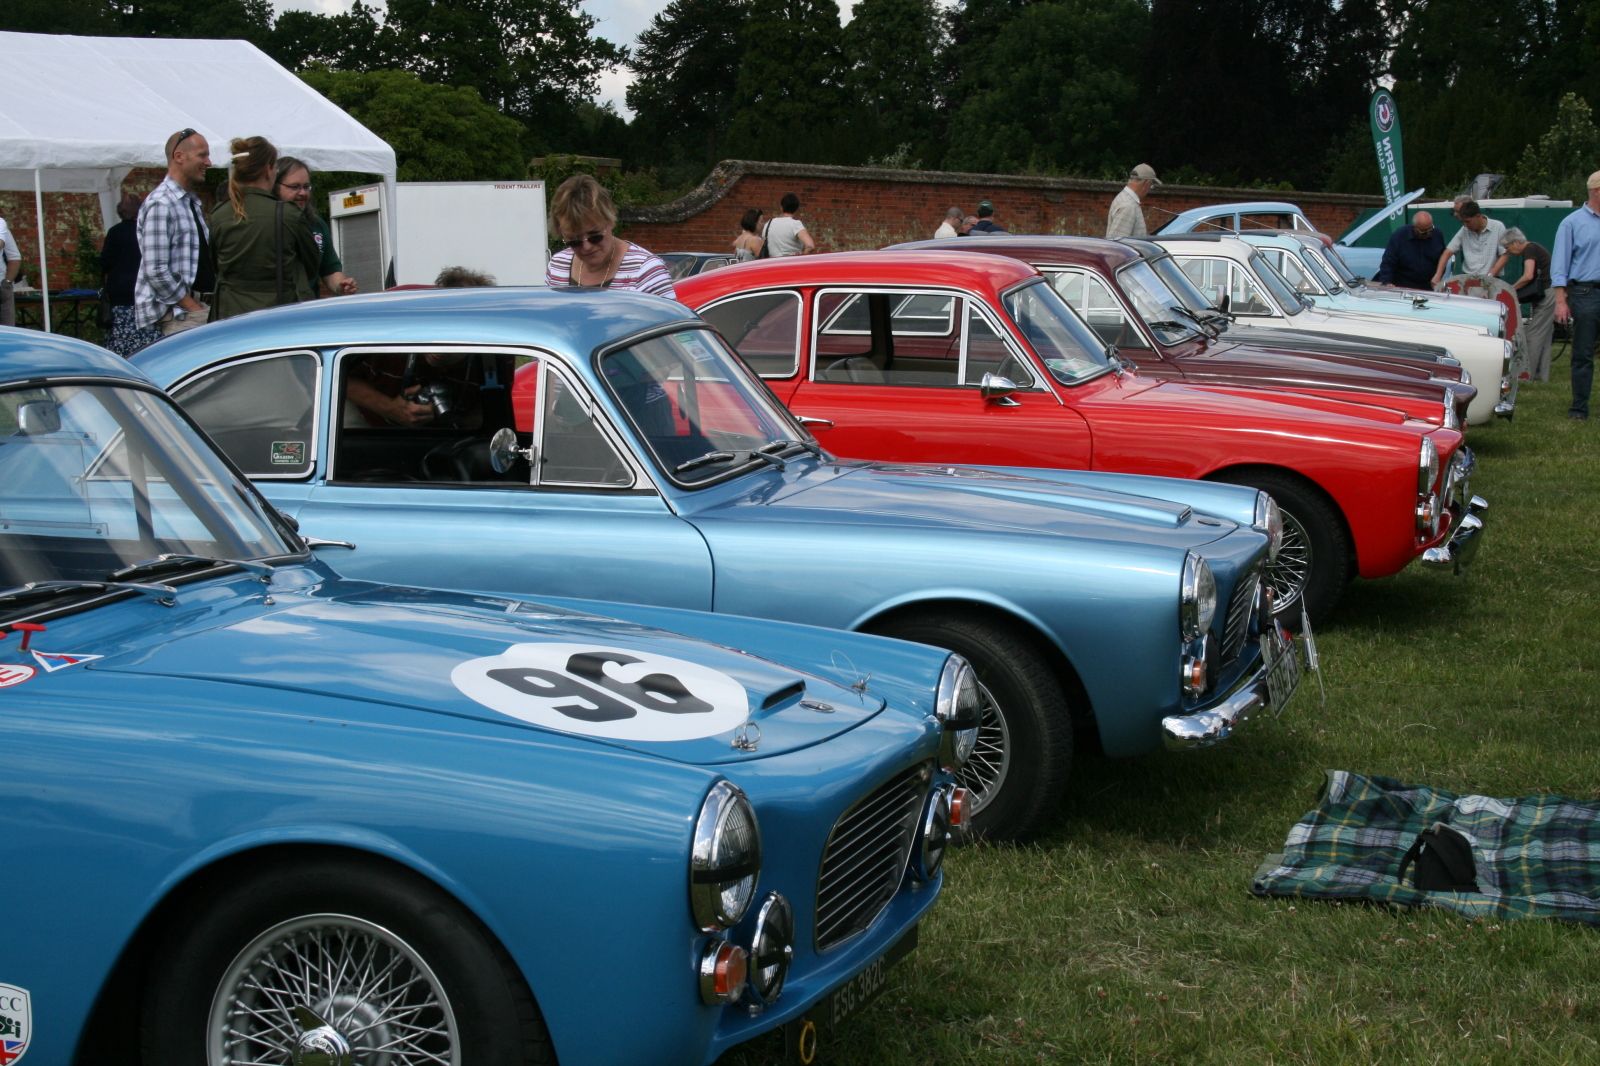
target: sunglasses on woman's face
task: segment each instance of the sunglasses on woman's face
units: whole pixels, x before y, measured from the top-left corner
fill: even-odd
[[[576,238],[562,240],[566,247],[575,250],[586,242],[592,245],[598,246],[605,240],[606,234],[599,231],[592,231],[587,234]]]

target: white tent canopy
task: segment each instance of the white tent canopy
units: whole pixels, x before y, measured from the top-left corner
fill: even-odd
[[[0,190],[34,190],[41,251],[44,247],[42,192],[98,193],[103,223],[112,225],[123,178],[135,166],[165,169],[164,142],[176,131],[190,126],[208,137],[216,166],[227,166],[227,141],[236,136],[264,135],[283,154],[300,157],[314,170],[356,171],[381,175],[393,203],[396,159],[389,145],[247,41],[86,37],[0,32],[0,70],[5,70],[6,104],[0,115]],[[48,290],[48,277],[40,278],[40,287]]]

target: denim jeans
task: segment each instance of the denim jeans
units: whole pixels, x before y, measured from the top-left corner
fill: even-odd
[[[1571,380],[1573,397],[1569,413],[1588,417],[1594,371],[1594,352],[1597,336],[1600,331],[1600,286],[1572,283],[1567,290],[1569,307],[1572,315]]]

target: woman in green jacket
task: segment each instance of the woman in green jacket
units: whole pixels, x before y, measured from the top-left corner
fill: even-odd
[[[312,299],[322,254],[301,211],[273,196],[277,150],[261,136],[233,139],[228,202],[218,204],[209,215],[210,242],[216,259],[218,289],[213,306],[212,319],[223,319],[267,307]]]

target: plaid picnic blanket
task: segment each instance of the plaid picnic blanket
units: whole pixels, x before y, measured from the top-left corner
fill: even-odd
[[[1318,804],[1290,829],[1282,854],[1269,855],[1253,876],[1251,891],[1257,895],[1380,902],[1403,907],[1442,907],[1470,917],[1499,919],[1543,917],[1600,925],[1600,805],[1549,795],[1504,799],[1452,793],[1343,771],[1329,771]],[[1479,892],[1422,891],[1396,880],[1400,861],[1419,833],[1440,821],[1471,838]]]

